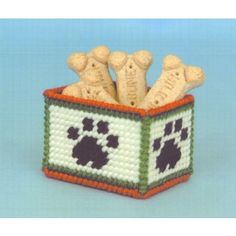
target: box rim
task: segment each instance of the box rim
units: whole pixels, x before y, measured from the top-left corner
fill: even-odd
[[[117,111],[123,113],[132,113],[130,114],[136,115],[142,118],[150,116],[151,117],[170,111],[187,104],[192,103],[194,102],[194,98],[192,95],[188,94],[186,95],[181,99],[160,107],[152,109],[147,110],[139,108],[134,108],[127,106],[119,104],[114,104],[103,102],[87,99],[79,98],[71,96],[61,94],[62,90],[67,86],[61,86],[63,87],[59,87],[48,89],[46,89],[43,93],[44,96],[50,99],[62,101],[71,103],[76,104],[95,107],[113,111]]]

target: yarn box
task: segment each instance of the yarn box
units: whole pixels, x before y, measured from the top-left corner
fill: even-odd
[[[64,87],[44,90],[45,105],[44,132],[44,147],[43,170],[46,176],[64,181],[100,189],[136,198],[144,199],[189,179],[193,171],[192,157],[193,153],[193,123],[194,99],[193,95],[187,95],[182,99],[162,107],[146,111],[141,109],[72,97],[60,94]]]

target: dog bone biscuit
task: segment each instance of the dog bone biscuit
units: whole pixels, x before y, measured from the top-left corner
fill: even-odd
[[[118,104],[112,96],[108,93],[106,91],[102,86],[92,86],[84,84],[84,85],[81,86],[81,92],[82,98],[94,100],[106,102],[116,104]]]
[[[99,46],[95,48],[88,54],[84,53],[74,53],[68,57],[68,66],[80,77],[81,81],[82,81],[88,85],[95,86],[101,86],[114,98],[116,98],[116,92],[115,87],[109,72],[108,69],[108,60],[110,52],[108,48],[104,46]]]
[[[163,65],[163,69],[160,77],[155,83],[148,93],[139,107],[146,109],[154,108],[162,106],[166,104],[182,98],[186,93],[188,91],[192,89],[201,85],[204,81],[204,73],[202,69],[198,67],[184,65],[181,60],[177,57],[173,55],[169,55],[164,58]]]
[[[147,92],[146,75],[147,70],[152,62],[152,55],[148,51],[142,50],[129,55],[125,52],[115,52],[111,53],[108,62],[116,73],[117,91],[118,99],[120,103],[126,105],[130,106],[135,107],[143,100]]]
[[[81,84],[84,82],[80,82],[76,83],[69,85],[65,88],[63,89],[62,93],[63,95],[67,95],[76,97],[80,97],[82,96],[81,91]]]

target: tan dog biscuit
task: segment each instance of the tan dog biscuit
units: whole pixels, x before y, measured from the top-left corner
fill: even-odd
[[[69,85],[65,88],[63,89],[62,93],[63,95],[67,95],[77,97],[82,97],[81,88],[81,84],[83,84],[83,82],[79,82],[74,84]]]
[[[88,54],[82,53],[73,53],[68,59],[68,66],[79,75],[80,79],[85,83],[92,86],[101,86],[114,98],[116,98],[116,92],[115,87],[109,72],[108,69],[108,60],[110,52],[108,48],[104,46],[99,46],[94,49],[89,53]]]
[[[154,108],[162,106],[166,104],[182,98],[186,93],[188,91],[192,89],[201,85],[204,81],[204,73],[202,69],[198,67],[192,66],[187,66],[182,63],[181,59],[173,55],[169,55],[164,58],[163,65],[163,69],[160,77],[155,83],[151,89],[146,96],[144,100],[139,107],[146,109]]]
[[[118,99],[120,103],[126,105],[130,106],[135,107],[143,100],[147,92],[146,75],[147,70],[152,62],[152,55],[147,51],[142,50],[135,53],[129,56],[126,52],[115,52],[111,53],[108,62],[116,73],[117,89]]]
[[[116,104],[118,104],[116,100],[108,93],[106,91],[102,86],[92,86],[88,85],[82,81],[79,82],[68,86],[63,90],[63,94],[66,95],[77,97],[81,98],[94,100],[106,102]]]
[[[94,100],[101,101],[109,103],[118,104],[112,96],[106,92],[106,90],[101,86],[95,86],[97,87],[87,85],[83,85],[82,84],[81,89],[82,98]]]

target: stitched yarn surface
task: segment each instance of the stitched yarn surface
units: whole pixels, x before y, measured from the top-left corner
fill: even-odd
[[[192,172],[193,130],[193,98],[190,94],[181,100],[160,108],[147,111],[140,109],[135,109],[119,105],[114,105],[75,98],[67,96],[61,94],[62,88],[57,88],[44,91],[45,101],[45,128],[44,149],[43,170],[47,176],[71,182],[77,183],[110,191],[138,198],[146,198],[178,183],[187,180]]]

